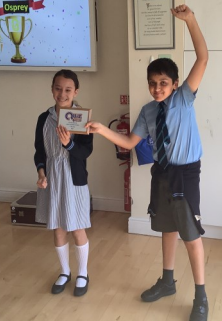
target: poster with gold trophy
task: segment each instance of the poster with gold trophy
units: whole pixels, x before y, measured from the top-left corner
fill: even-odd
[[[8,16],[4,19],[0,19],[0,29],[4,35],[12,41],[15,46],[15,55],[12,56],[11,61],[11,62],[16,63],[25,63],[27,59],[23,56],[22,56],[19,50],[19,47],[22,41],[28,36],[31,31],[32,27],[32,23],[31,19],[27,18],[26,20],[24,16]],[[26,34],[25,35],[26,27],[26,22],[29,22],[29,28]],[[4,26],[3,28],[2,22],[5,22],[5,25],[7,29],[7,34],[4,30]]]
[[[91,29],[90,19],[92,11],[94,0],[64,0],[60,1],[44,0],[21,0],[17,1],[5,0],[0,0],[0,70],[20,69],[24,71],[28,67],[40,67],[42,68],[53,67],[57,70],[63,67],[67,69],[73,66],[84,68],[92,65]],[[8,66],[13,68],[7,68]]]

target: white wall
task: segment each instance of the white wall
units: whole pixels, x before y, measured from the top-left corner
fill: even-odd
[[[38,115],[54,104],[51,93],[51,83],[54,72],[18,72],[0,71],[0,197],[0,201],[12,201],[27,191],[36,189],[37,176],[33,161],[34,149],[33,145],[35,128]],[[77,101],[84,107],[93,109],[93,118],[107,124],[113,119],[128,111],[128,106],[120,105],[119,94],[128,94],[128,47],[127,24],[127,0],[97,0],[98,12],[98,73],[79,73],[80,91]],[[94,208],[123,211],[123,174],[125,166],[119,167],[120,161],[116,159],[114,145],[97,134],[94,139],[94,152],[88,161],[89,181],[90,190],[94,200]]]
[[[222,217],[221,213],[222,173],[221,168],[222,156],[221,149],[219,148],[222,135],[222,128],[221,124],[222,114],[222,104],[219,98],[221,87],[220,83],[222,51],[217,51],[222,49],[222,40],[218,36],[218,30],[221,30],[222,23],[220,16],[222,5],[221,1],[215,0],[209,3],[207,0],[198,0],[194,2],[190,0],[185,2],[191,7],[195,14],[203,32],[207,42],[209,50],[209,61],[206,73],[200,87],[195,103],[195,107],[197,114],[197,120],[202,140],[204,150],[204,154],[202,159],[201,190],[201,205],[202,223],[206,232],[204,236],[216,238],[222,238]],[[175,50],[162,51],[152,51],[148,50],[142,51],[135,51],[134,46],[133,11],[132,1],[128,0],[129,54],[130,103],[131,123],[133,125],[142,106],[153,99],[149,96],[146,80],[146,69],[149,59],[152,54],[156,59],[159,53],[168,53],[172,55],[172,59],[176,62],[181,72],[180,76],[181,82],[183,79],[182,72],[186,77],[194,61],[194,57],[193,47],[189,35],[182,21],[176,20],[175,30],[176,34],[176,45]],[[129,220],[129,232],[134,233],[150,235],[161,235],[151,230],[149,219],[146,213],[149,202],[150,186],[150,169],[151,165],[138,166],[135,153],[133,159],[134,164],[131,169],[132,196],[133,200],[132,214]],[[182,1],[175,1],[175,6],[184,2]],[[186,30],[185,35],[185,47],[184,44],[184,30]],[[184,49],[188,50],[184,53]]]
[[[199,89],[195,104],[196,114],[203,146],[202,169],[201,181],[200,185],[201,189],[201,211],[203,218],[203,222],[212,228],[217,227],[222,227],[222,206],[221,196],[222,192],[222,173],[221,169],[222,159],[222,150],[221,146],[222,128],[221,124],[222,118],[222,102],[220,97],[221,87],[220,81],[222,72],[222,37],[218,37],[218,30],[221,30],[222,26],[221,14],[222,10],[222,2],[217,0],[212,0],[209,4],[206,0],[203,6],[201,0],[196,0],[194,4],[192,0],[187,0],[186,3],[191,6],[198,20],[206,40],[209,52],[209,59],[207,68]],[[187,31],[185,34],[184,70],[186,75],[194,62],[195,54],[191,46]],[[222,238],[222,228],[217,236]]]

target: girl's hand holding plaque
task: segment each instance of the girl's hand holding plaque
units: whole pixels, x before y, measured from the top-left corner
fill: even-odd
[[[91,119],[92,109],[80,108],[63,108],[61,107],[59,111],[58,124],[58,129],[62,127],[65,127],[66,129],[69,133],[84,134],[88,135],[89,133],[89,128],[85,128],[85,126],[90,119]]]

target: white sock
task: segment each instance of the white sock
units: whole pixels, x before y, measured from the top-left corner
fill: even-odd
[[[89,242],[87,241],[88,242],[84,245],[80,246],[75,245],[75,252],[78,265],[78,274],[76,275],[79,275],[87,277],[87,266],[88,260],[89,246]],[[81,278],[78,278],[76,281],[76,286],[79,287],[85,287],[86,283],[86,280]]]
[[[63,246],[59,247],[55,247],[60,263],[61,267],[61,274],[65,274],[68,275],[70,274],[69,259],[69,243],[68,243]],[[67,278],[62,276],[58,278],[58,280],[54,283],[57,285],[63,285],[67,280]]]

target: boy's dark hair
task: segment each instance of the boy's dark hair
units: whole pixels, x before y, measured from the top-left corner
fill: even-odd
[[[78,78],[75,72],[71,71],[72,70],[63,69],[59,71],[54,75],[52,82],[52,86],[54,85],[55,81],[56,78],[60,76],[61,76],[68,79],[72,79],[74,83],[75,87],[75,89],[79,89],[79,83]]]
[[[173,83],[179,78],[178,73],[178,68],[175,62],[172,60],[168,58],[158,58],[150,63],[147,68],[147,78],[148,82],[152,74],[165,74],[170,78],[172,79]]]

